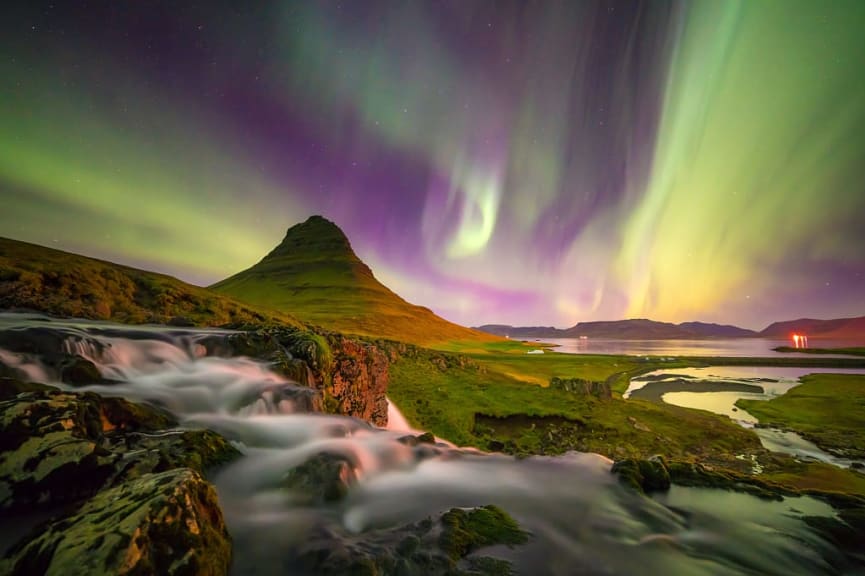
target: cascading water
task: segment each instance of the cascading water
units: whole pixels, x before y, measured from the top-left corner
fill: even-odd
[[[353,418],[306,413],[309,392],[271,371],[265,363],[250,358],[209,356],[201,341],[223,332],[128,327],[94,323],[71,324],[5,315],[0,321],[0,330],[47,329],[60,334],[64,350],[93,360],[108,383],[83,388],[97,393],[156,403],[175,413],[184,426],[213,428],[237,444],[244,456],[218,473],[214,480],[234,543],[234,574],[298,574],[291,551],[324,534],[335,541],[356,539],[375,530],[404,525],[452,508],[495,504],[511,513],[532,536],[528,544],[514,549],[494,548],[483,553],[508,558],[521,574],[835,574],[830,562],[839,553],[808,528],[802,517],[835,515],[830,505],[805,497],[770,503],[745,494],[674,486],[669,492],[652,500],[622,487],[610,473],[610,462],[598,455],[573,453],[560,457],[514,458],[439,445],[405,443],[405,431],[377,429]],[[320,453],[336,455],[350,463],[354,482],[344,498],[323,504],[311,503],[285,488],[284,479],[293,468]],[[32,354],[0,350],[0,360],[35,379],[53,380],[52,371]]]

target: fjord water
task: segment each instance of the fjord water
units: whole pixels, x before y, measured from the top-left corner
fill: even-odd
[[[410,446],[398,440],[405,432],[378,429],[352,418],[298,412],[299,406],[290,399],[296,386],[255,359],[209,355],[201,340],[225,332],[144,328],[92,323],[72,325],[30,317],[16,320],[5,317],[3,330],[46,329],[62,335],[64,348],[90,358],[113,383],[84,388],[103,394],[156,403],[175,413],[184,427],[208,427],[221,432],[239,447],[244,455],[214,477],[234,542],[234,574],[298,573],[292,560],[311,538],[354,543],[370,532],[432,517],[450,508],[495,504],[510,512],[533,535],[528,545],[511,550],[495,548],[480,553],[511,559],[520,574],[833,574],[830,561],[838,552],[808,528],[802,517],[834,514],[826,503],[805,497],[770,503],[745,494],[674,486],[668,493],[651,500],[621,486],[610,473],[610,462],[598,455],[573,453],[564,456],[519,458],[430,445]],[[322,452],[346,457],[358,478],[342,501],[326,505],[310,505],[283,487],[285,476],[293,467]],[[43,382],[55,380],[38,358],[6,351],[2,357]]]
[[[756,338],[722,338],[679,340],[626,340],[595,338],[584,339],[568,338],[545,338],[539,340],[557,345],[555,350],[562,353],[581,354],[617,354],[643,356],[686,356],[795,357],[813,357],[812,353],[775,353],[774,348],[784,346],[792,346],[792,342],[787,340]],[[856,346],[862,346],[861,342],[838,340],[815,340],[811,345],[829,348]],[[843,355],[821,355],[821,357],[846,357]]]

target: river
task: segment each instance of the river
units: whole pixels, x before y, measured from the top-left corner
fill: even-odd
[[[683,383],[691,388],[705,385],[708,391],[667,391],[660,396],[664,402],[688,408],[705,410],[726,416],[744,427],[753,428],[765,448],[771,451],[793,455],[803,460],[814,460],[848,468],[858,462],[830,454],[794,432],[772,428],[755,427],[759,420],[734,404],[740,399],[769,400],[785,393],[799,384],[799,378],[808,374],[819,373],[865,374],[865,369],[781,367],[740,366],[709,366],[711,367],[662,369],[633,378],[623,396],[627,399],[636,392],[671,383],[673,387]],[[721,388],[725,386],[735,387],[742,384],[763,390],[757,392],[737,390],[709,390],[710,387]]]
[[[296,551],[314,538],[331,538],[335,546],[355,542],[377,530],[417,521],[451,508],[495,504],[510,512],[532,535],[529,544],[514,549],[496,548],[480,552],[512,560],[519,574],[544,575],[600,574],[607,575],[654,574],[723,575],[733,574],[808,575],[836,573],[828,561],[838,553],[806,525],[804,516],[832,516],[832,507],[811,497],[788,498],[778,503],[739,493],[675,486],[667,493],[650,499],[621,486],[610,472],[610,461],[594,454],[571,453],[561,457],[514,458],[439,445],[411,446],[399,441],[404,431],[379,429],[352,418],[296,412],[298,407],[277,391],[297,387],[261,362],[250,358],[209,356],[198,340],[215,332],[88,323],[67,324],[30,317],[12,321],[5,317],[2,330],[38,328],[62,335],[64,348],[89,357],[114,384],[86,387],[94,392],[161,404],[177,415],[185,427],[209,427],[226,435],[244,455],[213,478],[234,544],[233,574],[304,574],[294,560]],[[346,457],[356,478],[344,499],[327,504],[309,504],[282,486],[287,473],[310,457],[323,452]],[[36,356],[4,352],[4,358],[37,379],[52,380]]]

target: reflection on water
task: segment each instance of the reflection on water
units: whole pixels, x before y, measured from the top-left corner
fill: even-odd
[[[735,407],[735,402],[741,398],[760,400],[765,400],[766,396],[762,394],[756,394],[744,392],[725,391],[708,393],[698,392],[668,392],[662,396],[663,401],[667,403],[688,408],[704,410],[727,416],[740,423],[756,424],[758,420],[747,412]]]
[[[623,396],[629,398],[632,392],[654,385],[659,385],[684,379],[690,384],[701,381],[708,382],[716,388],[707,392],[684,391],[668,391],[660,397],[667,403],[688,408],[703,410],[726,416],[745,427],[754,428],[764,447],[771,451],[793,455],[804,460],[815,460],[849,468],[855,461],[837,457],[825,451],[793,432],[767,428],[755,428],[758,419],[744,410],[735,406],[737,399],[769,400],[785,393],[799,384],[799,378],[808,374],[829,373],[865,374],[865,369],[853,369],[781,367],[727,366],[710,366],[712,367],[666,369],[655,371],[633,378]],[[763,388],[763,393],[758,393],[730,390],[716,390],[726,382],[732,384],[747,384]]]
[[[811,353],[779,353],[772,350],[776,347],[793,345],[790,340],[753,338],[714,339],[692,340],[625,340],[594,338],[585,339],[561,338],[549,338],[542,341],[559,345],[554,351],[575,354],[607,354],[647,356],[689,356],[796,357],[815,357]],[[829,348],[855,346],[862,343],[839,340],[813,341],[816,346]],[[822,358],[845,357],[842,355],[821,355]]]

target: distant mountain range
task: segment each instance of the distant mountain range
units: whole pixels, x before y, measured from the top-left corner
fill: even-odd
[[[734,326],[700,322],[685,322],[677,324],[643,319],[631,319],[616,321],[581,322],[570,328],[560,329],[553,327],[518,327],[496,324],[490,324],[477,327],[478,330],[515,339],[558,338],[576,338],[580,337],[614,339],[684,339],[761,337],[766,338],[788,339],[795,333],[806,334],[809,339],[865,340],[865,316],[853,318],[826,320],[803,319],[773,323],[762,331],[758,332]]]
[[[861,339],[865,338],[865,316],[858,317],[823,320],[806,318],[773,323],[761,332],[760,336],[768,338],[788,338],[792,333],[806,334],[810,340],[815,339],[836,339],[840,340]]]

